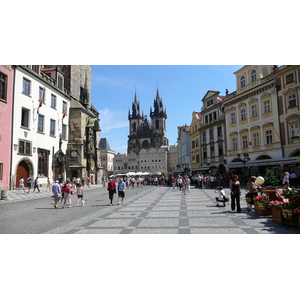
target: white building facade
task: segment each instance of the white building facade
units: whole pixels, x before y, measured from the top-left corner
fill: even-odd
[[[12,171],[12,188],[17,188],[21,177],[24,177],[25,185],[28,177],[32,177],[32,181],[39,176],[39,184],[46,185],[48,176],[51,182],[59,178],[54,178],[54,154],[60,151],[63,155],[66,151],[68,138],[68,120],[70,100],[68,91],[63,88],[63,75],[57,72],[56,80],[46,75],[40,70],[40,66],[16,66],[15,73],[13,120],[13,140]]]

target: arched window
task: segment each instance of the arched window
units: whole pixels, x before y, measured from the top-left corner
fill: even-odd
[[[245,80],[245,76],[242,76],[240,80],[241,88],[245,87],[246,83]]]
[[[256,80],[256,70],[252,70],[251,73],[251,82],[255,82]]]
[[[133,126],[133,131],[136,131],[136,123],[134,121]]]
[[[142,147],[144,149],[148,149],[150,146],[148,141],[146,139],[144,142],[143,140]]]
[[[159,120],[156,120],[156,129],[159,129]]]

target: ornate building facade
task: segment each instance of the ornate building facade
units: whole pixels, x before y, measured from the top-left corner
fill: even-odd
[[[140,112],[140,103],[135,92],[134,100],[132,104],[132,112],[129,111],[128,117],[129,123],[129,128],[128,145],[127,154],[132,152],[138,155],[142,149],[155,148],[159,148],[163,146],[168,146],[168,140],[166,137],[166,123],[167,115],[166,111],[163,106],[163,102],[157,89],[156,96],[154,100],[154,112],[150,107],[150,116],[151,120],[148,119],[147,116]]]
[[[92,184],[100,183],[103,175],[103,168],[101,165],[100,150],[99,146],[100,138],[99,132],[101,131],[99,123],[99,113],[92,104],[90,96],[91,92],[91,85],[92,67],[89,65],[61,65],[59,66],[47,66],[48,68],[57,67],[61,69],[64,76],[64,86],[70,93],[69,126],[69,136],[66,154],[67,168],[67,178],[87,178],[91,176]]]

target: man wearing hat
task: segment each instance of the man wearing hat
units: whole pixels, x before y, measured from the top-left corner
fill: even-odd
[[[61,188],[58,180],[56,180],[55,184],[52,185],[52,190],[54,197],[54,202],[55,202],[53,206],[54,206],[56,210],[58,208],[57,206],[57,202],[60,200]]]

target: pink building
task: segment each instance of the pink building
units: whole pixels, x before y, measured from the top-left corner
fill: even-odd
[[[8,190],[10,186],[10,177],[12,142],[11,144],[12,126],[12,119],[13,97],[14,68],[10,65],[0,65],[0,190]]]

